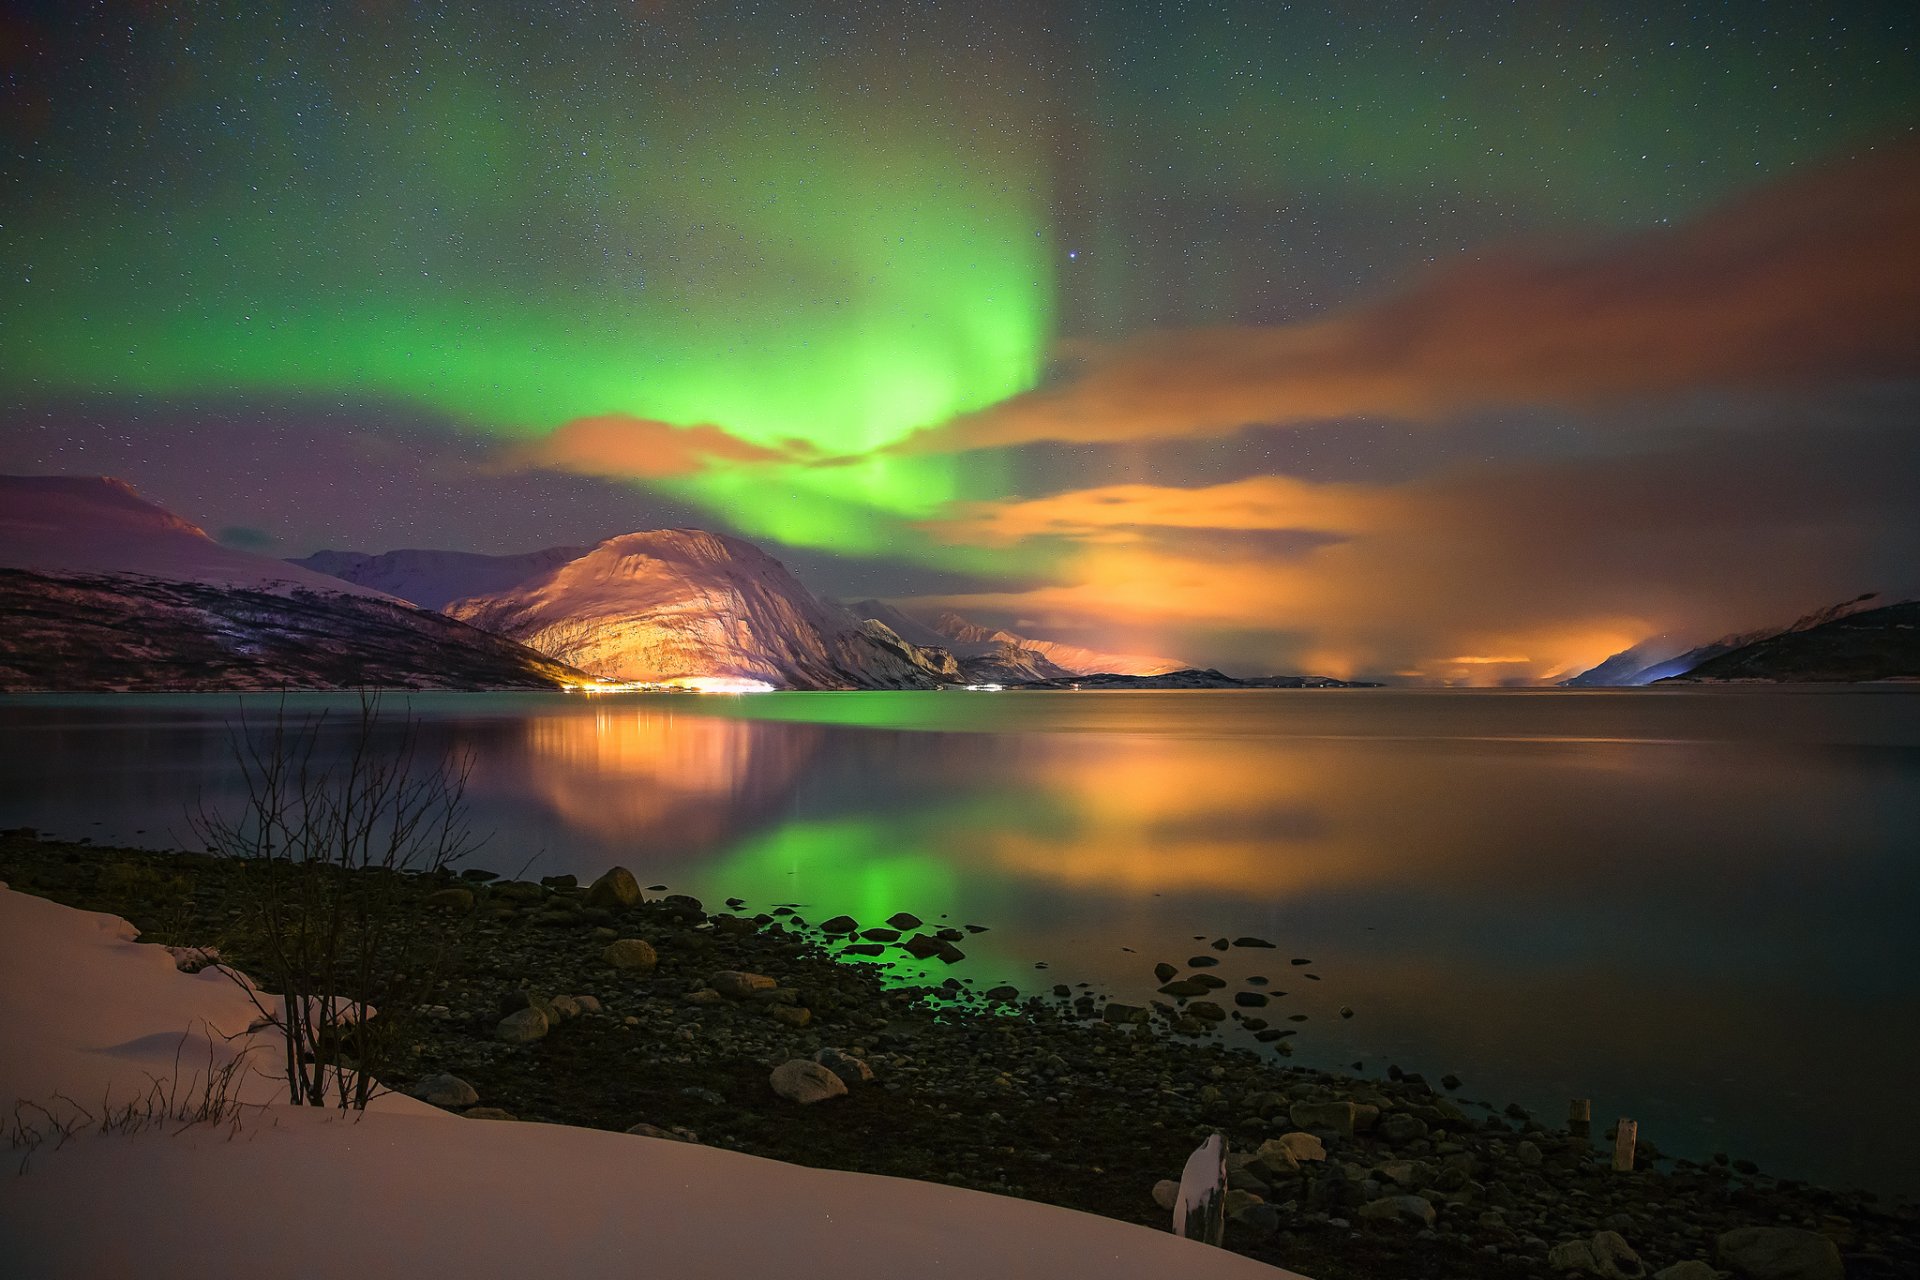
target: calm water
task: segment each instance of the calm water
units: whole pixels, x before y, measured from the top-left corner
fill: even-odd
[[[1785,1175],[1920,1194],[1920,1114],[1910,1087],[1920,1036],[1920,692],[1731,690],[1610,693],[1331,692],[1006,694],[782,694],[750,698],[427,695],[410,700],[428,744],[470,754],[477,824],[497,834],[478,862],[504,872],[594,874],[615,863],[713,902],[730,895],[876,922],[897,910],[987,925],[957,973],[1032,988],[1083,981],[1136,1001],[1150,994],[1152,964],[1208,951],[1196,936],[1259,934],[1281,950],[1227,952],[1217,972],[1231,981],[1264,972],[1282,992],[1269,1016],[1304,1013],[1295,1062],[1458,1073],[1467,1099],[1518,1100],[1557,1121],[1569,1096],[1593,1096],[1598,1119],[1628,1114],[1666,1152],[1744,1154]],[[184,844],[187,804],[233,797],[227,742],[243,700],[231,696],[0,698],[0,823],[107,842]],[[292,706],[350,708],[353,700],[309,695]],[[275,699],[253,698],[247,714],[271,718]]]

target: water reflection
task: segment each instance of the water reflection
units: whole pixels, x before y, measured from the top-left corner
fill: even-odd
[[[1126,999],[1149,997],[1155,960],[1183,961],[1216,935],[1268,937],[1282,949],[1221,953],[1223,978],[1270,977],[1274,1018],[1301,1013],[1300,1061],[1460,1072],[1476,1096],[1556,1107],[1575,1094],[1642,1120],[1644,1133],[1670,1151],[1730,1149],[1807,1176],[1920,1192],[1905,1153],[1920,1143],[1920,1115],[1831,1107],[1828,1097],[1876,1097],[1920,1048],[1920,950],[1911,927],[1920,896],[1911,814],[1920,811],[1920,697],[1899,694],[1761,695],[1709,696],[1235,695],[774,695],[745,701],[647,697],[583,701],[533,695],[416,697],[423,747],[472,755],[476,825],[499,832],[488,860],[505,871],[594,873],[617,861],[680,890],[877,921],[897,911],[983,926],[959,972],[983,984],[1093,983]],[[193,796],[232,786],[224,741],[234,699],[0,699],[0,823],[151,844]]]

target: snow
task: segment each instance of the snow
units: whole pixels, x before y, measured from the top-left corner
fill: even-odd
[[[203,530],[162,507],[143,498],[124,482],[107,477],[37,476],[0,476],[0,567],[53,575],[130,575],[160,580],[257,589],[283,594],[296,589],[388,599],[383,593],[268,557],[225,546],[208,537]]]
[[[8,1169],[0,1204],[0,1254],[9,1275],[123,1275],[190,1280],[240,1273],[289,1277],[420,1275],[618,1277],[843,1277],[883,1266],[945,1276],[1051,1280],[1064,1276],[1284,1280],[1290,1274],[1170,1234],[1039,1204],[928,1183],[800,1167],[702,1146],[563,1126],[465,1119],[391,1095],[361,1116],[274,1103],[246,1111],[238,1126],[150,1129],[130,1136],[88,1134],[26,1154],[24,1173]],[[278,1061],[271,1031],[246,1035],[255,1011],[243,991],[215,968],[183,975],[163,947],[138,944],[125,921],[62,907],[0,887],[0,1099],[133,1097],[173,1072],[183,1031],[203,1061],[209,1026],[229,1054],[255,1049],[263,1062]],[[266,1102],[275,1083],[256,1073],[245,1086],[249,1100]]]

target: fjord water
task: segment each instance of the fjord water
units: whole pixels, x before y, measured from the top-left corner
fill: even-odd
[[[1253,974],[1269,977],[1273,1025],[1296,1028],[1295,1063],[1462,1076],[1461,1099],[1520,1102],[1558,1124],[1568,1097],[1593,1097],[1598,1121],[1626,1114],[1666,1153],[1750,1156],[1775,1173],[1899,1194],[1920,1194],[1920,1109],[1910,1101],[1920,1034],[1920,692],[1864,689],[1725,689],[1604,692],[1329,691],[1005,694],[782,694],[747,697],[416,694],[406,701],[427,754],[453,750],[472,760],[471,812],[493,840],[476,862],[511,875],[595,874],[616,862],[710,903],[738,894],[754,911],[789,902],[814,921],[846,911],[868,925],[904,909],[937,923],[983,923],[953,974],[1043,992],[1059,981],[1145,1002],[1155,962],[1214,956],[1230,997]],[[151,847],[188,846],[187,807],[238,800],[230,737],[241,716],[270,724],[277,697],[18,696],[0,702],[0,825]],[[286,700],[292,719],[326,710],[322,756],[352,741],[353,697],[303,694]],[[1278,949],[1210,949],[1214,937],[1270,938]]]

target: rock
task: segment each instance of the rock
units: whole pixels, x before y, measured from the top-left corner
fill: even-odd
[[[1297,1131],[1285,1134],[1262,1145],[1261,1151],[1266,1151],[1269,1144],[1277,1144],[1288,1152],[1294,1160],[1302,1162],[1325,1161],[1328,1155],[1321,1138],[1309,1133]]]
[[[679,894],[670,894],[659,900],[661,906],[668,908],[671,912],[685,922],[697,923],[705,919],[704,906],[700,900],[689,895]]]
[[[1720,1270],[1703,1261],[1695,1260],[1687,1260],[1667,1267],[1653,1274],[1653,1280],[1727,1280],[1731,1273]]]
[[[1001,985],[988,989],[984,994],[986,999],[1003,1002],[1017,999],[1019,993],[1018,988],[1010,985]]]
[[[611,942],[600,954],[603,962],[617,969],[628,970],[644,973],[653,971],[658,963],[657,953],[649,942],[634,937]]]
[[[1281,1226],[1281,1215],[1274,1205],[1262,1202],[1250,1205],[1231,1215],[1232,1220],[1258,1237],[1263,1238],[1276,1234]]]
[[[1355,1128],[1355,1104],[1349,1101],[1319,1103],[1299,1102],[1290,1107],[1289,1120],[1297,1129],[1329,1131],[1342,1136],[1351,1136]]]
[[[1422,1197],[1414,1195],[1398,1195],[1380,1198],[1363,1204],[1357,1211],[1359,1218],[1423,1227],[1432,1227],[1436,1220],[1436,1213],[1431,1203]]]
[[[538,903],[546,896],[548,891],[540,885],[522,881],[514,881],[491,886],[490,896],[493,900],[524,904]]]
[[[1290,964],[1297,967],[1309,965],[1313,962],[1310,959],[1297,957],[1290,960]]]
[[[465,1118],[474,1119],[511,1121],[517,1119],[513,1114],[503,1109],[495,1107],[472,1107],[459,1114]]]
[[[769,1015],[776,1021],[790,1028],[797,1029],[807,1026],[812,1021],[812,1012],[803,1006],[785,1005],[774,1005],[769,1007]]]
[[[1548,1252],[1548,1268],[1559,1274],[1596,1275],[1596,1265],[1590,1243],[1585,1240],[1573,1240],[1554,1245]]]
[[[1179,1194],[1179,1182],[1169,1179],[1164,1179],[1157,1182],[1152,1189],[1152,1199],[1164,1211],[1171,1212],[1177,1202]]]
[[[1618,1232],[1604,1229],[1585,1240],[1566,1241],[1549,1250],[1549,1266],[1558,1272],[1600,1277],[1604,1280],[1639,1280],[1647,1274],[1643,1261]]]
[[[424,1078],[409,1086],[403,1091],[409,1096],[441,1108],[460,1108],[469,1107],[478,1102],[479,1098],[476,1090],[467,1082],[449,1074],[442,1073]]]
[[[1204,995],[1210,988],[1190,978],[1167,983],[1158,988],[1160,993],[1180,998]]]
[[[813,1060],[835,1074],[850,1088],[871,1082],[875,1076],[869,1064],[860,1058],[833,1047],[824,1047],[813,1054]]]
[[[1429,1126],[1417,1117],[1403,1112],[1394,1112],[1381,1116],[1375,1127],[1376,1134],[1390,1145],[1401,1146],[1425,1138],[1429,1132]]]
[[[1217,957],[1205,955],[1189,957],[1187,964],[1191,968],[1204,968],[1216,966],[1219,962]]]
[[[688,1139],[680,1133],[641,1121],[624,1130],[629,1135],[641,1136],[685,1143]]]
[[[728,970],[714,973],[709,980],[710,987],[724,996],[735,999],[748,999],[775,991],[779,986],[774,978],[761,974]]]
[[[845,915],[839,915],[824,922],[819,926],[822,931],[829,934],[852,934],[858,931],[859,926],[852,917]]]
[[[510,1044],[526,1044],[542,1039],[550,1029],[549,1017],[539,1008],[525,1008],[509,1014],[500,1020],[496,1027],[496,1038]]]
[[[1235,994],[1234,999],[1235,1005],[1244,1008],[1254,1008],[1265,1007],[1269,1002],[1269,998],[1265,993],[1243,991]]]
[[[1178,972],[1178,967],[1165,962],[1155,964],[1154,971],[1156,981],[1163,984],[1173,980]]]
[[[1102,1009],[1102,1020],[1111,1023],[1130,1023],[1146,1021],[1149,1015],[1145,1008],[1110,1000]]]
[[[1224,988],[1227,984],[1224,980],[1208,973],[1197,973],[1190,979],[1193,983],[1207,990],[1216,990]]]
[[[859,936],[870,942],[889,943],[896,942],[901,936],[900,931],[890,928],[876,927],[861,931]]]
[[[1348,1006],[1341,1006],[1338,1010],[1339,1016],[1344,1019],[1349,1019],[1355,1016],[1354,1010]]]
[[[774,1092],[781,1097],[799,1104],[806,1105],[846,1095],[849,1089],[840,1076],[822,1064],[805,1059],[792,1059],[775,1068],[770,1075],[770,1084]]]
[[[558,1021],[567,1021],[579,1016],[581,1012],[580,1004],[572,997],[563,995],[552,998],[548,1003],[548,1010],[550,1021],[557,1015]]]
[[[577,995],[571,998],[581,1014],[598,1014],[603,1012],[603,1005],[599,999],[590,995]]]
[[[1210,1001],[1196,1001],[1187,1008],[1186,1012],[1189,1016],[1206,1021],[1215,1022],[1223,1021],[1227,1017],[1225,1010],[1217,1003]]]
[[[1236,947],[1273,949],[1276,945],[1266,940],[1257,937],[1243,936],[1233,940],[1232,945]]]
[[[917,917],[908,912],[900,912],[888,918],[886,923],[896,929],[903,931],[920,928],[923,922]]]
[[[937,954],[943,945],[949,945],[930,935],[916,933],[899,945],[917,959],[927,959]]]
[[[610,869],[591,884],[586,895],[586,906],[617,910],[634,907],[642,901],[641,889],[632,873],[625,868],[616,866]]]
[[[428,894],[424,902],[428,908],[464,914],[472,911],[475,904],[475,897],[471,889],[459,887],[450,887]]]
[[[1227,1217],[1235,1218],[1241,1213],[1252,1207],[1263,1203],[1263,1198],[1247,1190],[1228,1189],[1223,1206]]]
[[[1538,1167],[1544,1162],[1544,1154],[1537,1144],[1529,1140],[1523,1140],[1515,1146],[1515,1155],[1521,1165],[1529,1167]]]
[[[1742,1280],[1842,1280],[1844,1272],[1840,1254],[1833,1241],[1817,1233],[1801,1229],[1774,1227],[1747,1227],[1720,1234],[1715,1245],[1715,1262]]]

